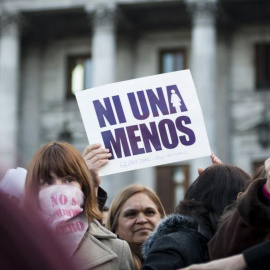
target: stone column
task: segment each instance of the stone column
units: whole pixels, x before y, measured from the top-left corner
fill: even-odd
[[[211,149],[215,152],[216,148],[216,102],[216,96],[215,92],[217,91],[216,84],[216,20],[217,0],[186,0],[188,8],[191,12],[192,16],[191,45],[191,71],[194,81],[202,109],[207,131]],[[197,167],[206,167],[211,164],[209,158],[204,158],[202,159],[197,159],[192,162],[192,167],[193,167],[191,175],[193,181],[197,175]]]
[[[0,106],[1,110],[0,117],[0,165],[4,170],[16,166],[18,154],[17,148],[18,120],[18,90],[19,68],[19,45],[20,41],[19,37],[18,20],[18,15],[8,14],[0,14],[0,30],[1,28],[0,37]]]
[[[92,45],[93,75],[93,86],[99,86],[105,84],[111,83],[115,81],[115,71],[116,67],[115,63],[116,47],[115,24],[116,12],[114,6],[101,5],[103,6],[97,6],[93,14],[93,26]]]
[[[22,80],[20,86],[22,94],[20,100],[19,126],[19,133],[20,135],[18,139],[20,164],[23,164],[19,166],[27,167],[30,160],[35,152],[40,146],[40,129],[41,115],[40,111],[41,103],[41,49],[39,44],[28,43],[25,47],[23,56],[21,62],[22,62],[21,67],[22,68],[21,73]]]
[[[92,50],[91,54],[92,58],[92,77],[93,87],[111,83],[115,82],[116,70],[115,57],[116,59],[116,32],[115,34],[116,26],[116,12],[114,4],[105,3],[101,4],[91,5],[85,8],[89,14],[90,19],[92,23]],[[109,205],[118,192],[126,185],[125,181],[128,180],[123,176],[126,174],[121,174],[116,174],[102,177],[102,181],[101,185],[108,193],[109,200],[108,198],[107,204]]]

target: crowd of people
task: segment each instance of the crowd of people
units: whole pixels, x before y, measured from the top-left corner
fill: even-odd
[[[105,208],[107,193],[100,187],[101,181],[99,170],[108,163],[112,153],[97,144],[87,146],[83,154],[70,144],[56,141],[48,143],[40,148],[34,155],[27,169],[18,168],[9,170],[0,182],[0,265],[7,269],[122,269],[148,270],[171,269],[199,270],[204,269],[231,269],[270,269],[269,251],[270,223],[270,158],[251,176],[236,166],[224,164],[212,153],[212,164],[204,170],[200,169],[198,177],[189,187],[183,200],[179,202],[174,214],[166,215],[163,205],[156,193],[146,186],[134,184],[126,187],[115,197],[108,209]]]

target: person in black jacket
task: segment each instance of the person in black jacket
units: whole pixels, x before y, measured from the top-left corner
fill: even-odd
[[[227,165],[220,164],[213,165],[204,170],[188,189],[184,199],[178,206],[175,214],[164,219],[156,230],[149,238],[143,246],[143,253],[145,260],[143,270],[164,269],[169,270],[187,266],[191,264],[205,262],[209,261],[207,243],[217,229],[218,220],[226,207],[235,201],[238,193],[244,190],[246,183],[250,180],[250,176],[238,167]]]

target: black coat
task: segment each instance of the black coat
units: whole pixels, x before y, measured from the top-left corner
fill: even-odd
[[[243,254],[249,270],[258,270],[256,269],[265,270],[269,270],[270,268],[270,262],[269,258],[270,254],[270,242],[269,240],[263,243],[264,244],[257,245],[249,249],[244,251]]]
[[[176,215],[172,215],[163,220],[158,227],[148,239],[144,245],[142,250],[145,261],[143,267],[144,270],[155,269],[170,270],[170,269],[174,270],[183,267],[196,263],[205,262],[209,260],[207,245],[207,243],[212,236],[212,234],[209,228],[204,226],[200,226],[193,218],[177,214]]]

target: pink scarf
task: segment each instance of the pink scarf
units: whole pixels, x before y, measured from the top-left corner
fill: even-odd
[[[62,242],[66,247],[69,254],[72,255],[75,251],[82,239],[88,227],[88,223],[83,212],[83,208],[85,197],[82,191],[78,188],[73,186],[67,185],[54,185],[39,191],[39,202],[42,214],[42,216],[48,224],[55,232]]]

